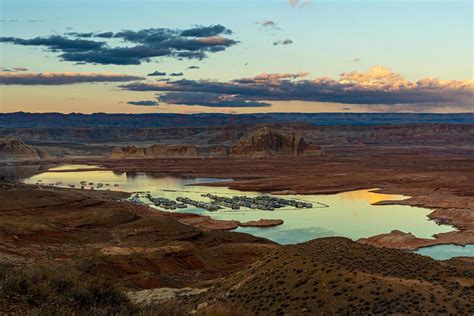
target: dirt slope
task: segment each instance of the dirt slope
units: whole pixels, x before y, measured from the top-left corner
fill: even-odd
[[[101,275],[118,279],[127,287],[139,289],[164,286],[181,287],[222,276],[235,271],[263,256],[277,245],[264,239],[245,234],[224,232],[205,232],[189,225],[182,224],[166,213],[120,201],[126,195],[120,193],[51,188],[37,188],[33,186],[0,183],[0,264],[19,266],[27,265],[41,267],[66,266],[84,273]]]
[[[453,261],[441,262],[422,256],[398,250],[377,248],[356,243],[344,238],[324,238],[296,245],[282,247],[258,261],[247,269],[228,277],[200,296],[189,299],[185,302],[190,309],[204,306],[221,305],[238,308],[244,306],[254,314],[285,314],[296,315],[300,314],[321,315],[364,314],[381,314],[394,313],[424,315],[445,314],[470,315],[474,314],[474,266],[472,261],[457,265]]]

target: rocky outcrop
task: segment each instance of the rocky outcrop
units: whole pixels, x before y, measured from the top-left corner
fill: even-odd
[[[409,250],[416,249],[420,247],[425,246],[429,243],[430,239],[419,238],[411,233],[406,233],[398,230],[394,230],[389,233],[377,235],[367,238],[362,238],[356,241],[362,244],[370,245],[380,247],[392,248]]]
[[[144,148],[138,148],[135,146],[131,145],[124,148],[118,147],[116,147],[113,149],[111,158],[117,159],[134,158],[145,158],[145,153],[143,149]]]
[[[172,215],[181,223],[192,226],[200,229],[204,231],[225,230],[230,230],[234,229],[238,227],[240,223],[239,221],[231,220],[217,220],[213,219],[209,216],[187,213],[177,213]]]
[[[452,244],[462,246],[474,243],[474,229],[468,229],[461,231],[454,231],[433,235],[434,239],[422,238],[417,237],[411,233],[406,233],[398,230],[394,230],[389,233],[376,235],[374,236],[357,240],[358,243],[379,247],[400,249],[407,250],[414,250],[425,247],[428,247],[441,244]]]
[[[324,153],[320,146],[310,143],[305,147],[304,152],[303,154],[306,156],[319,156],[324,155]]]
[[[174,288],[163,287],[159,288],[148,289],[137,291],[130,291],[126,293],[129,299],[135,304],[139,305],[148,306],[153,304],[162,303],[174,299],[179,298],[183,298],[200,294],[208,290],[205,288]]]
[[[165,157],[176,158],[187,157],[191,158],[199,156],[196,149],[194,146],[180,145],[153,145],[144,149],[145,153],[145,157],[153,157],[151,158],[160,157]]]
[[[0,160],[39,160],[48,156],[44,153],[39,151],[35,148],[26,144],[20,140],[13,138],[0,138]]]
[[[116,159],[129,159],[150,158],[148,159],[157,158],[191,158],[199,156],[196,149],[194,146],[180,145],[160,145],[156,144],[148,147],[142,148],[138,148],[132,145],[124,148],[120,147],[115,147],[112,152],[111,158]]]
[[[210,152],[209,156],[212,157],[217,157],[217,158],[221,157],[225,157],[229,156],[229,150],[225,147],[220,146],[220,147],[215,148]]]
[[[189,213],[173,213],[171,216],[175,217],[180,223],[192,226],[200,229],[204,231],[227,230],[232,230],[238,227],[271,227],[281,225],[285,222],[280,219],[261,219],[242,223],[236,220],[219,220],[213,219],[209,216]]]
[[[311,155],[320,155],[322,152],[318,145],[308,144],[301,136],[265,127],[252,132],[250,135],[244,137],[232,147],[232,156],[255,157],[288,156],[298,156],[305,155],[307,153]]]
[[[261,220],[250,221],[238,224],[240,225],[238,226],[245,227],[270,227],[282,225],[284,222],[283,220],[279,219],[259,219]]]

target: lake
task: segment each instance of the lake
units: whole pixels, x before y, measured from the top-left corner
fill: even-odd
[[[418,237],[429,238],[434,234],[451,231],[455,228],[448,225],[438,225],[427,217],[431,210],[418,207],[398,205],[373,205],[373,203],[385,200],[403,200],[406,196],[381,194],[368,190],[353,191],[327,195],[286,195],[278,197],[311,203],[313,207],[300,209],[286,207],[270,211],[250,209],[233,210],[226,208],[222,210],[211,212],[195,207],[190,207],[172,211],[196,213],[210,216],[215,219],[246,221],[262,219],[283,219],[285,224],[279,226],[263,228],[249,227],[238,227],[236,231],[248,233],[269,239],[282,244],[298,243],[321,237],[342,236],[355,240],[361,238],[389,232],[395,229],[412,233]],[[209,198],[200,195],[208,193],[225,197],[240,196],[244,195],[250,197],[262,195],[262,193],[238,191],[223,187],[206,186],[197,184],[231,181],[233,179],[199,178],[183,178],[150,173],[133,172],[121,173],[105,170],[86,170],[98,166],[73,165],[62,165],[21,180],[27,184],[55,185],[61,187],[79,187],[86,182],[85,189],[113,190],[131,192],[142,192],[149,191],[152,197],[162,197],[174,200],[178,197],[187,197],[195,200],[209,202]],[[430,255],[443,250],[429,249],[418,253]],[[145,198],[139,198],[143,203],[155,207],[152,202]],[[102,188],[97,188],[98,183],[102,184]]]
[[[474,245],[469,245],[461,246],[450,244],[446,245],[437,245],[429,247],[425,247],[420,249],[414,252],[422,255],[429,256],[435,259],[440,260],[445,260],[450,259],[454,257],[458,257],[462,256],[467,257],[474,257]]]

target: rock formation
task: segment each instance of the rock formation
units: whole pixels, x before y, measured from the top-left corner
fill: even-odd
[[[112,152],[111,158],[116,159],[126,159],[149,158],[191,158],[199,156],[196,149],[194,146],[180,145],[162,145],[156,144],[151,146],[143,148],[138,148],[132,145],[124,148],[119,147],[115,147]]]
[[[145,158],[145,153],[143,149],[132,145],[130,145],[124,148],[119,147],[115,147],[112,152],[112,156],[111,157],[115,159],[136,158]]]
[[[270,227],[282,225],[284,222],[283,220],[279,219],[259,219],[261,220],[247,221],[249,222],[240,223],[239,226],[244,227]]]
[[[356,241],[362,244],[370,245],[378,247],[382,247],[391,248],[411,250],[416,249],[425,245],[429,243],[430,239],[419,238],[411,233],[406,233],[398,230],[394,230],[389,233],[377,235],[367,238],[362,238]]]
[[[220,146],[221,147],[214,148],[209,155],[211,157],[225,157],[229,156],[229,151],[226,147]]]
[[[303,154],[306,156],[319,156],[323,155],[323,151],[322,151],[321,147],[315,144],[309,143],[305,148]]]
[[[188,157],[190,158],[198,156],[197,150],[194,146],[180,145],[171,145],[167,146],[163,145],[153,145],[144,149],[145,153],[145,157],[151,156],[152,157],[168,157],[173,158]]]
[[[44,153],[39,151],[35,148],[26,144],[20,140],[12,138],[0,138],[0,160],[39,160],[43,158],[47,158],[47,155]]]
[[[306,143],[304,139],[301,136],[287,133],[282,131],[265,127],[255,131],[241,139],[241,140],[232,147],[232,155],[235,156],[252,157],[287,156],[316,155],[321,155],[322,152],[320,147],[316,145]]]

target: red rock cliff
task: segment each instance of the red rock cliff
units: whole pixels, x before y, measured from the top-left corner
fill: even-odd
[[[306,143],[304,139],[300,136],[266,127],[259,129],[244,137],[232,147],[232,156],[255,157],[285,156],[316,155],[320,155],[322,152],[320,147],[316,145]]]

